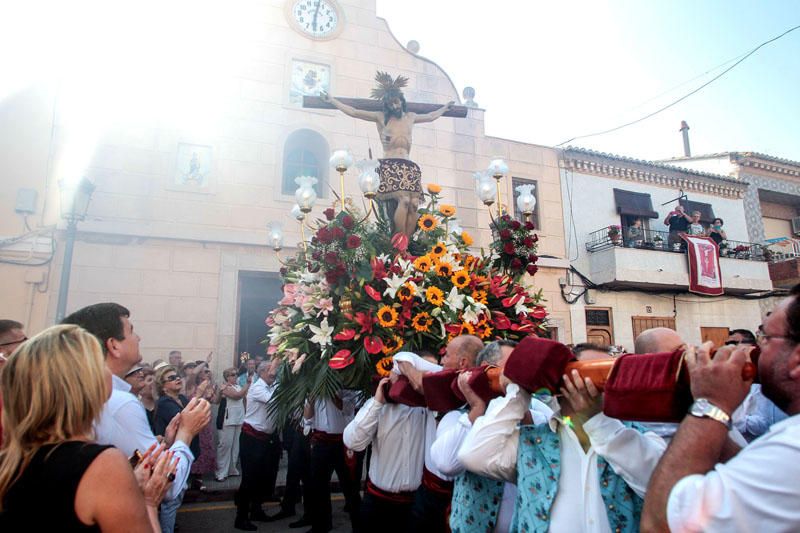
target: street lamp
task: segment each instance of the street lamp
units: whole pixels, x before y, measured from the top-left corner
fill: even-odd
[[[56,322],[60,322],[64,318],[65,314],[69,285],[74,244],[78,222],[85,219],[91,197],[96,186],[83,176],[78,182],[59,180],[60,194],[60,208],[61,218],[67,221],[67,230],[56,313]]]

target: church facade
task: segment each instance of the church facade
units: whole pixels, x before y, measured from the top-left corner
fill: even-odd
[[[278,272],[284,259],[296,251],[301,238],[299,224],[290,216],[298,174],[318,177],[318,201],[309,219],[314,220],[334,202],[339,176],[327,163],[334,150],[348,148],[358,160],[381,151],[375,127],[333,110],[303,108],[302,97],[327,92],[336,96],[367,98],[379,69],[410,78],[404,95],[409,102],[441,104],[462,99],[444,69],[395,40],[386,21],[376,16],[374,0],[322,1],[275,0],[249,4],[239,16],[247,21],[233,56],[220,61],[228,67],[213,75],[215,84],[190,114],[128,115],[99,130],[80,165],[74,165],[78,119],[69,117],[58,84],[42,82],[0,102],[0,165],[2,169],[0,279],[4,296],[3,317],[23,321],[30,335],[55,322],[65,242],[65,223],[59,215],[59,183],[85,176],[96,185],[86,218],[78,224],[65,312],[93,303],[113,300],[130,308],[145,360],[164,358],[170,349],[182,350],[185,360],[202,358],[214,350],[216,371],[232,365],[241,351],[263,352],[264,317],[281,295]],[[475,237],[475,251],[491,242],[488,210],[475,196],[473,172],[485,169],[490,159],[500,156],[509,164],[510,176],[502,183],[502,194],[510,209],[516,184],[534,183],[537,202],[533,218],[539,229],[539,271],[534,280],[544,291],[554,336],[563,342],[573,342],[569,305],[561,298],[559,282],[566,268],[559,154],[555,149],[486,136],[483,109],[470,107],[466,118],[445,118],[415,127],[410,157],[422,168],[422,182],[441,184],[446,201],[456,206],[461,225]],[[282,221],[286,238],[281,257],[268,244],[267,224]],[[345,193],[361,206],[355,168],[345,174]]]

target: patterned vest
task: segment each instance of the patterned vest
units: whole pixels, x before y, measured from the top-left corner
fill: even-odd
[[[450,526],[452,533],[492,533],[497,522],[498,514],[504,491],[504,482],[480,476],[468,471],[455,478],[453,497],[451,503]]]
[[[551,431],[548,423],[535,426],[521,426],[520,431],[520,444],[518,449],[517,466],[518,495],[515,507],[516,511],[511,531],[528,532],[547,532],[549,527],[549,514],[557,492],[560,473],[560,443],[558,433]],[[616,533],[634,533],[638,531],[643,500],[613,470],[603,458],[598,456],[597,461],[601,492],[612,531]],[[632,427],[643,433],[646,429],[636,424],[625,423],[627,427]]]

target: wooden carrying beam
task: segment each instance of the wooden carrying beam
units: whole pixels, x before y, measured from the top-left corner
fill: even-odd
[[[383,111],[383,105],[381,100],[356,98],[337,98],[337,100],[354,108],[366,111]],[[314,109],[336,109],[332,104],[324,102],[321,97],[313,96],[303,96],[303,107]],[[432,112],[442,107],[442,105],[434,104],[407,102],[407,111],[419,114],[424,114]],[[453,108],[442,115],[446,117],[461,118],[466,118],[468,108],[464,106],[453,106]]]

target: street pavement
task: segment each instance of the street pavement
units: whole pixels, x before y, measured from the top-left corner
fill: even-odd
[[[176,533],[211,533],[238,532],[233,526],[235,515],[235,507],[232,500],[213,502],[202,502],[185,504],[179,509],[176,522],[177,526]],[[302,516],[302,505],[298,505],[296,516],[276,522],[264,523],[254,523],[259,527],[258,531],[264,533],[281,533],[285,532],[304,533],[310,530],[310,527],[291,529],[287,525],[297,520]],[[333,518],[333,533],[349,533],[351,529],[348,515],[342,511],[344,504],[344,500],[341,494],[332,494]],[[276,502],[271,502],[263,505],[266,514],[272,515],[278,512],[280,505]]]

